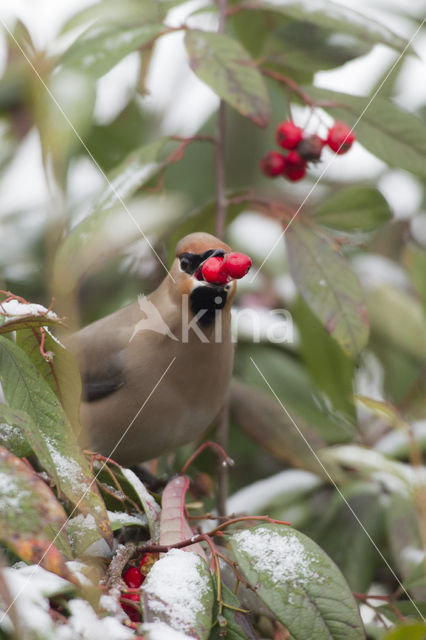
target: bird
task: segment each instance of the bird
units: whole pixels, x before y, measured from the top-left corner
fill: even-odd
[[[232,250],[228,245],[214,236],[203,232],[194,232],[182,238],[176,246],[176,256],[169,271],[157,289],[127,306],[82,328],[68,338],[66,345],[76,357],[82,379],[81,421],[83,425],[81,445],[129,467],[158,457],[198,438],[211,425],[225,401],[233,369],[234,349],[231,333],[231,307],[236,291],[235,279],[220,285],[206,282],[200,274],[204,263],[212,256],[223,257]]]

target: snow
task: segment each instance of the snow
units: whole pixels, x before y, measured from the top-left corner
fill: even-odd
[[[82,562],[76,560],[72,561],[67,561],[66,564],[68,568],[73,575],[78,581],[82,587],[93,587],[91,580],[85,575],[84,571],[90,571],[90,567]]]
[[[258,481],[242,489],[229,498],[227,504],[227,513],[238,513],[257,514],[272,502],[276,498],[282,495],[286,500],[290,497],[295,497],[300,493],[306,493],[320,486],[322,482],[318,476],[312,473],[301,470],[285,470],[263,480]]]
[[[55,637],[54,626],[49,613],[49,603],[48,598],[58,593],[64,593],[74,588],[70,583],[56,575],[47,571],[36,565],[14,568],[5,568],[3,572],[11,595],[14,600],[14,607],[19,617],[21,625],[28,631],[34,633],[34,637],[42,637],[48,639]],[[10,620],[5,612],[0,615],[0,626],[10,627]]]
[[[31,491],[27,490],[19,489],[18,484],[13,477],[9,477],[4,474],[0,474],[0,511],[4,511],[11,510],[15,512],[15,514],[22,511],[21,504],[22,500],[27,497],[31,497],[32,495]]]
[[[154,564],[142,587],[144,602],[151,622],[155,622],[167,620],[171,627],[179,631],[190,633],[196,624],[198,615],[204,611],[202,600],[203,595],[208,592],[209,586],[200,574],[200,570],[205,563],[198,555],[192,552],[178,549],[171,549],[167,554]]]
[[[250,563],[254,570],[266,577],[268,581],[274,585],[282,585],[290,582],[301,587],[306,587],[312,582],[320,583],[324,581],[324,577],[316,570],[319,560],[305,548],[296,535],[292,534],[282,536],[275,531],[262,527],[252,530],[243,530],[233,535],[240,551],[250,556]]]
[[[194,636],[189,636],[179,631],[174,630],[173,628],[166,624],[162,622],[155,622],[153,623],[145,623],[142,628],[145,637],[149,640],[191,640]]]
[[[6,323],[18,320],[25,316],[32,317],[40,317],[42,316],[51,319],[58,319],[57,314],[49,310],[42,305],[33,303],[23,303],[15,299],[0,303],[0,313],[5,315],[7,318]]]
[[[123,626],[116,618],[108,616],[101,619],[98,618],[94,610],[87,601],[80,599],[73,599],[68,604],[71,614],[67,625],[60,626],[57,630],[57,640],[104,640],[107,638],[113,640],[126,640],[134,637],[133,632]]]

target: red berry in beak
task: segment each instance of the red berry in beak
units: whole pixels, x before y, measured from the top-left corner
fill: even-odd
[[[225,258],[225,262],[224,267],[231,278],[238,279],[243,278],[252,266],[252,261],[249,256],[241,253],[235,252],[230,252]]]
[[[213,284],[223,285],[227,283],[229,279],[227,271],[224,268],[224,257],[214,256],[205,261],[202,266],[202,274],[205,280],[210,283]]]
[[[276,140],[278,145],[285,149],[292,149],[296,148],[301,141],[303,136],[303,129],[297,126],[292,122],[288,120],[281,123],[278,127],[276,133]]]
[[[280,153],[271,151],[261,160],[261,169],[264,174],[269,177],[276,177],[280,175],[284,169],[286,162],[285,158]]]
[[[341,155],[347,152],[351,147],[355,139],[355,135],[351,131],[349,127],[344,123],[336,121],[332,127],[328,131],[327,143],[330,148],[338,154]]]

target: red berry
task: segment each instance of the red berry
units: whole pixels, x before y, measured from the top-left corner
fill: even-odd
[[[244,254],[236,252],[231,252],[226,256],[224,266],[227,272],[231,277],[235,279],[239,279],[246,275],[252,264],[250,257]]]
[[[214,284],[218,284],[222,285],[227,283],[229,278],[227,273],[224,267],[224,257],[214,256],[205,261],[202,266],[202,274],[205,280],[210,283]]]
[[[138,568],[134,567],[130,567],[123,573],[123,579],[127,586],[131,588],[138,588],[142,585],[143,580],[142,576]]]
[[[338,154],[345,154],[350,148],[355,140],[355,136],[350,129],[345,123],[336,121],[332,127],[328,131],[327,143],[330,148]]]
[[[133,622],[141,622],[141,616],[140,612],[130,605],[131,604],[123,603],[121,605],[123,610]],[[123,597],[130,600],[140,603],[140,598],[139,594],[128,593],[123,595]]]
[[[286,162],[284,156],[277,152],[272,151],[267,154],[261,161],[261,169],[264,174],[269,177],[276,177],[282,173],[284,169]]]
[[[308,162],[318,162],[320,159],[323,147],[325,144],[325,140],[321,139],[318,135],[314,134],[305,138],[301,141],[297,147],[297,152],[301,158]]]
[[[286,159],[287,161],[285,169],[283,173],[290,181],[297,181],[305,177],[306,173],[306,169],[307,165],[305,160],[300,157],[299,153],[295,151],[291,151],[288,155]]]
[[[277,144],[283,148],[288,149],[294,149],[301,142],[303,135],[303,129],[294,125],[294,123],[288,120],[281,123],[278,127],[276,133],[276,138]]]

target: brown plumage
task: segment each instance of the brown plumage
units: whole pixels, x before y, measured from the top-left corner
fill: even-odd
[[[200,436],[213,421],[225,399],[233,367],[233,347],[231,339],[230,311],[236,288],[235,280],[224,286],[212,285],[197,279],[197,271],[201,263],[214,252],[226,253],[231,250],[225,243],[206,233],[192,233],[177,244],[176,257],[170,271],[156,290],[145,298],[91,324],[72,336],[67,344],[78,358],[85,389],[85,398],[82,404],[82,420],[86,437],[83,444],[128,466],[158,456]],[[192,324],[187,331],[185,319]]]

